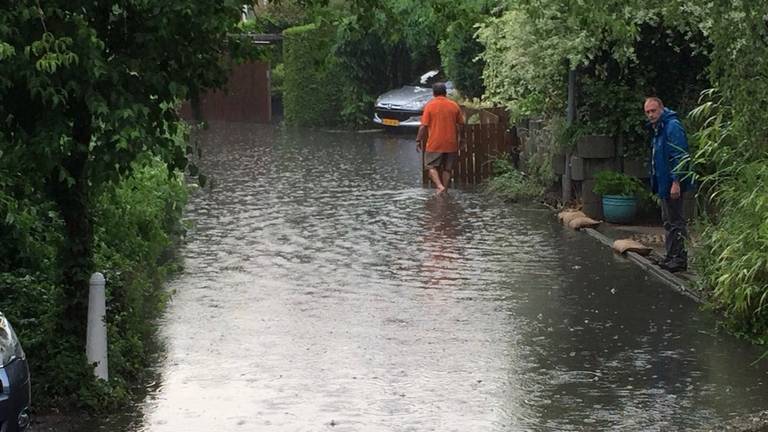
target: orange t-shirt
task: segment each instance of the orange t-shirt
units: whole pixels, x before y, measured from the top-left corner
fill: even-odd
[[[458,104],[444,96],[437,96],[428,102],[424,109],[421,119],[421,124],[428,128],[428,135],[426,147],[426,151],[430,152],[449,153],[458,151],[457,132],[457,124],[464,124],[464,119]]]

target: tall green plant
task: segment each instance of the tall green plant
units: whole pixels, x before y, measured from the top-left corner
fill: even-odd
[[[705,93],[702,103],[693,113],[693,118],[701,122],[700,128],[694,137],[696,150],[692,157],[697,171],[701,173],[701,192],[706,211],[701,222],[702,228],[700,251],[696,256],[702,275],[702,288],[711,293],[712,304],[725,312],[728,324],[740,334],[768,344],[768,257],[764,252],[768,244],[768,203],[765,192],[768,185],[768,153],[745,149],[751,143],[734,124],[736,120],[733,106],[724,102],[720,94],[712,90]]]
[[[711,45],[709,75],[717,89],[705,92],[699,107],[693,112],[693,119],[698,122],[698,130],[693,141],[695,151],[692,156],[697,170],[701,175],[701,191],[707,212],[702,222],[701,252],[697,254],[705,288],[711,291],[713,304],[726,312],[730,326],[740,334],[768,344],[768,263],[764,252],[768,238],[768,210],[765,192],[768,180],[768,113],[763,107],[768,103],[768,33],[764,12],[749,2],[717,0],[710,3],[713,19],[707,32]]]
[[[768,182],[768,158],[742,165],[737,176],[723,181],[718,185],[715,202],[720,210],[716,218],[707,219],[702,237],[702,253],[698,257],[707,289],[711,292],[713,304],[724,310],[731,326],[748,337],[755,338],[764,343],[768,342],[768,256],[764,253],[768,245],[768,198],[765,193]]]

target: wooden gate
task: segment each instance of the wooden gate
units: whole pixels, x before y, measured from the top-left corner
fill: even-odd
[[[457,164],[454,169],[453,180],[454,184],[471,185],[478,185],[492,176],[492,161],[504,153],[513,154],[517,140],[513,132],[507,131],[507,123],[504,116],[485,110],[478,110],[462,107],[466,119],[472,119],[477,115],[481,123],[467,124],[460,128],[459,136],[461,140]],[[423,174],[423,184],[431,184],[426,170]],[[422,166],[424,166],[424,156],[422,152]]]
[[[190,102],[185,102],[182,107],[181,112],[182,117],[191,121],[216,121],[239,122],[270,123],[272,119],[272,112],[270,90],[270,69],[267,63],[255,61],[233,65],[228,81],[224,89],[208,91],[200,96],[198,111],[196,114]]]

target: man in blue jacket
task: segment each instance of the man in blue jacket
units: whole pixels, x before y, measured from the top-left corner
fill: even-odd
[[[651,189],[659,197],[661,204],[663,225],[666,232],[665,246],[666,254],[659,267],[672,272],[687,270],[687,253],[685,247],[687,231],[683,210],[683,195],[691,186],[691,173],[685,168],[688,164],[688,144],[685,132],[675,112],[665,107],[659,98],[650,97],[645,100],[644,111],[653,129],[651,171]]]

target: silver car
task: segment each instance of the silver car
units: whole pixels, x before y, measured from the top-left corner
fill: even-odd
[[[452,94],[454,90],[452,82],[446,80],[439,70],[430,70],[419,77],[415,83],[382,94],[376,101],[374,112],[373,122],[386,127],[420,127],[420,117],[427,102],[433,98],[432,85],[437,82],[445,81],[448,93]]]
[[[0,432],[24,432],[30,424],[29,410],[31,401],[29,369],[25,355],[20,343],[10,324],[4,315],[0,312]]]

